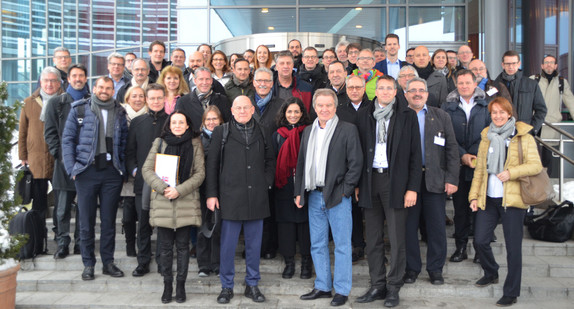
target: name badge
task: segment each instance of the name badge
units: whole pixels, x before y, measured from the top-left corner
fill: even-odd
[[[510,141],[510,139],[506,139],[505,143],[506,141],[506,147],[509,147]]]
[[[440,136],[435,136],[434,139],[434,144],[445,147],[445,138]]]
[[[488,153],[493,153],[494,152],[493,147],[489,147],[488,151],[490,152]]]
[[[486,93],[487,95],[492,96],[497,93],[498,93],[498,89],[493,87],[494,88],[490,88]]]

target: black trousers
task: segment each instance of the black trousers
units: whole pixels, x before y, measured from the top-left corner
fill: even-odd
[[[311,248],[310,233],[309,222],[296,223],[292,222],[278,222],[277,224],[278,228],[279,252],[283,257],[293,257],[296,253],[296,243],[299,239],[299,248],[301,256],[311,256],[310,246]]]
[[[276,218],[274,202],[273,190],[269,190],[268,195],[269,195],[270,209],[270,216],[263,220],[263,233],[261,247],[261,255],[268,254],[273,254],[277,251],[278,245],[278,235]]]
[[[219,271],[220,257],[221,224],[222,222],[217,223],[213,232],[210,238],[205,237],[202,233],[198,233],[197,238],[197,243],[196,247],[198,268],[202,270],[206,269],[211,271],[218,272]],[[204,199],[202,196],[202,201],[200,205],[202,216],[202,223],[211,218],[212,213],[207,207]]]
[[[405,272],[406,265],[405,230],[407,215],[407,210],[401,205],[389,205],[389,196],[390,180],[388,174],[383,174],[373,173],[372,178],[372,208],[364,208],[364,212],[366,232],[366,250],[369,269],[369,273],[372,287],[381,288],[386,287],[391,290],[398,290],[403,284],[403,276]],[[384,262],[385,253],[384,236],[384,222],[386,218],[391,248],[390,267],[387,278],[386,268]],[[391,206],[400,206],[400,208],[394,208]]]
[[[122,224],[124,231],[127,245],[131,245],[135,244],[136,240],[136,233],[138,217],[138,213],[136,209],[135,201],[135,197],[129,196],[122,196]]]
[[[502,207],[502,198],[491,198],[487,197],[485,210],[478,210],[476,218],[474,243],[485,275],[497,275],[499,267],[495,260],[490,244],[499,219],[502,219],[503,230],[507,255],[508,272],[504,283],[503,292],[503,296],[516,297],[520,296],[521,277],[522,265],[522,251],[523,225],[526,209],[522,209],[513,207]]]
[[[353,226],[352,231],[352,244],[353,248],[359,248],[364,249],[366,244],[364,238],[364,230],[363,213],[362,208],[358,207],[358,202],[355,202],[353,197],[352,208],[352,215],[353,223],[352,221]]]
[[[137,213],[138,218],[137,237],[137,246],[138,250],[137,255],[138,264],[149,264],[151,260],[151,256],[152,252],[151,247],[151,238],[153,231],[151,226],[149,222],[149,210],[142,210],[142,197],[141,193],[136,195],[135,200],[135,209]],[[159,241],[159,235],[158,237],[158,243]]]
[[[55,205],[58,205],[54,210],[55,215],[54,220],[57,224],[56,239],[59,246],[69,246],[71,241],[70,232],[70,227],[72,207],[72,203],[76,195],[75,191],[57,190],[55,191],[56,201]],[[79,211],[76,210],[75,215],[75,222],[74,241],[76,245],[80,245],[80,228]]]
[[[173,248],[175,243],[177,254],[177,270],[176,281],[185,281],[187,277],[190,254],[190,244],[191,226],[186,226],[175,229],[158,227],[158,235],[159,241],[158,246],[160,254],[160,259],[159,263],[160,271],[165,281],[172,282],[173,280]]]
[[[446,198],[446,194],[429,192],[426,187],[425,174],[423,173],[420,193],[418,197],[416,205],[408,209],[408,213],[406,227],[406,251],[407,259],[406,270],[413,271],[420,274],[422,266],[418,236],[418,232],[421,214],[425,216],[425,227],[421,226],[421,231],[424,227],[427,237],[427,247],[426,270],[429,272],[442,272],[446,257],[447,252],[446,229],[445,218],[446,214],[445,210]]]
[[[456,247],[457,249],[466,247],[468,243],[468,239],[471,231],[472,223],[475,213],[470,210],[468,198],[469,193],[472,182],[464,180],[464,169],[461,169],[459,180],[458,191],[453,194],[454,218],[455,231],[454,235]]]

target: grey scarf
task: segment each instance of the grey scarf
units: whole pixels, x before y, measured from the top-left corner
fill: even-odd
[[[55,93],[52,95],[47,94],[44,90],[40,89],[40,95],[42,102],[41,108],[42,106],[42,108],[40,116],[40,119],[43,123],[45,120],[45,115],[47,104],[51,98],[52,98],[58,95],[59,94]]]
[[[490,140],[490,148],[488,152],[487,163],[487,169],[488,173],[496,175],[500,173],[504,170],[504,165],[506,157],[506,146],[505,142],[508,137],[514,132],[515,124],[515,118],[511,117],[502,127],[498,127],[492,122],[489,127],[489,130],[486,137]]]
[[[194,91],[198,98],[204,110],[207,109],[208,104],[210,100],[210,96],[212,95],[213,91],[210,87],[210,90],[206,93],[201,93],[197,87],[196,88],[195,86]]]
[[[386,106],[385,107],[381,107],[377,99],[375,103],[375,109],[373,113],[374,118],[376,119],[379,127],[377,137],[377,143],[386,143],[387,139],[387,134],[385,125],[387,120],[388,120],[393,116],[394,112],[393,106],[394,107],[395,100],[393,97],[393,101]]]
[[[98,142],[96,150],[96,154],[107,153],[106,141],[106,137],[113,138],[115,118],[114,108],[115,106],[115,101],[112,97],[109,101],[102,101],[94,94],[92,94],[91,99],[91,110],[95,115],[99,122]],[[104,122],[101,111],[102,109],[108,111],[107,116],[106,127],[104,131]]]
[[[317,118],[313,123],[307,147],[305,162],[305,188],[307,191],[311,191],[319,187],[325,186],[325,179],[326,167],[329,145],[339,120],[336,114],[329,123],[327,123],[325,130],[327,130],[323,141],[322,145],[317,145],[317,136],[319,128],[319,119]],[[322,147],[321,155],[318,163],[316,160],[315,155],[317,147]]]

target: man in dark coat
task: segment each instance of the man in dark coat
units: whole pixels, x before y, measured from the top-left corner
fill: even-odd
[[[253,95],[254,91],[252,81],[251,70],[249,66],[249,62],[245,59],[237,59],[234,66],[232,78],[225,86],[225,94],[232,103],[236,97],[240,95],[244,95],[249,97]]]
[[[67,174],[62,159],[62,136],[65,124],[73,102],[79,100],[88,98],[90,94],[87,84],[87,70],[85,66],[81,64],[76,64],[71,66],[69,70],[68,81],[69,84],[66,92],[53,98],[47,103],[44,132],[44,136],[50,152],[55,160],[54,172],[52,180],[52,185],[56,195],[56,201],[54,212],[57,229],[56,240],[58,244],[58,248],[54,255],[55,259],[65,258],[69,253],[69,246],[71,239],[69,235],[72,203],[76,194],[76,190],[74,182]],[[76,219],[74,237],[74,254],[80,254],[80,237],[78,211],[76,211]]]
[[[295,203],[299,209],[307,204],[309,211],[309,221],[311,241],[311,253],[317,277],[312,291],[301,296],[301,300],[313,300],[318,298],[331,297],[333,288],[336,293],[331,302],[331,306],[340,306],[346,303],[352,286],[352,272],[351,235],[352,231],[351,204],[352,195],[359,180],[362,166],[362,157],[357,130],[354,125],[339,120],[336,114],[337,100],[335,92],[329,89],[318,89],[313,98],[313,107],[316,111],[317,119],[303,131],[297,165],[295,181]],[[336,227],[331,229],[335,246],[335,268],[332,276],[331,272],[329,250],[329,226]]]
[[[263,225],[263,219],[270,215],[268,193],[273,183],[275,167],[274,153],[270,143],[266,139],[267,135],[262,127],[252,118],[255,109],[249,98],[245,96],[240,96],[235,99],[232,109],[233,118],[229,123],[215,128],[212,135],[212,139],[206,165],[206,186],[207,206],[212,212],[217,206],[221,211],[220,278],[222,286],[222,290],[217,299],[218,303],[228,303],[233,296],[234,278],[235,270],[234,261],[235,251],[242,226],[244,232],[246,260],[245,296],[256,302],[264,302],[265,298],[258,288],[260,277],[259,267]]]
[[[319,64],[318,51],[313,47],[311,46],[306,48],[303,52],[303,64],[299,68],[297,74],[300,79],[305,81],[309,83],[313,86],[313,92],[321,88],[325,88],[327,81],[327,73],[324,68],[323,65]]]
[[[460,262],[468,258],[466,251],[471,228],[471,222],[473,214],[469,207],[468,195],[472,181],[478,149],[481,139],[481,131],[489,125],[491,121],[485,98],[485,94],[477,85],[475,76],[470,70],[462,69],[455,73],[457,89],[449,94],[442,107],[450,116],[458,145],[461,166],[459,177],[458,191],[453,196],[455,233],[454,234],[456,249],[454,253],[450,258],[450,262]]]
[[[386,298],[384,305],[389,308],[399,305],[399,291],[403,283],[403,276],[406,267],[405,242],[405,230],[408,208],[415,205],[420,188],[422,173],[420,132],[416,113],[408,107],[403,96],[397,96],[397,82],[389,75],[383,75],[377,82],[376,98],[370,108],[360,111],[357,122],[364,156],[364,165],[358,192],[359,206],[364,208],[366,236],[366,247],[371,285],[370,289],[356,301],[363,303]],[[385,255],[383,227],[385,218],[387,223],[391,248],[390,268],[387,276],[384,260]]]
[[[149,79],[155,82],[158,79],[161,72],[164,68],[171,64],[171,61],[167,61],[164,59],[165,55],[166,48],[164,43],[160,41],[156,40],[151,43],[148,50],[148,53],[150,57],[149,64]]]
[[[526,76],[523,76],[523,72],[519,69],[521,65],[520,56],[516,51],[509,50],[503,54],[502,61],[503,72],[494,80],[505,85],[508,89],[512,98],[513,109],[515,112],[517,121],[522,121],[533,126],[533,134],[538,134],[546,116],[547,110],[543,95],[536,81],[531,79]]]
[[[315,118],[314,112],[311,106],[313,93],[313,89],[312,85],[305,81],[300,79],[293,71],[294,65],[293,55],[288,51],[281,51],[276,56],[276,66],[277,76],[274,76],[273,95],[284,100],[284,101],[291,97],[297,97],[301,99],[310,115],[311,119]]]
[[[343,63],[337,60],[329,64],[328,82],[325,88],[333,90],[337,94],[338,104],[337,109],[348,104],[349,102],[349,98],[346,93],[346,80],[347,74]],[[348,120],[342,119],[346,122]],[[341,116],[338,114],[339,118]]]
[[[274,96],[271,91],[273,86],[273,74],[270,69],[263,67],[255,71],[253,82],[255,90],[255,94],[250,98],[255,108],[255,112],[253,116],[259,123],[265,127],[267,133],[271,134],[277,130],[277,122],[276,124],[277,115],[283,103],[283,100]]]
[[[124,103],[125,95],[130,88],[137,85],[138,86],[145,90],[148,84],[154,83],[156,81],[149,79],[149,69],[148,62],[140,58],[133,61],[132,68],[132,77],[117,91],[116,100],[120,103]]]
[[[212,85],[219,82],[213,80],[210,70],[204,67],[200,67],[195,70],[194,75],[195,86],[191,91],[191,92],[181,97],[177,102],[175,109],[185,112],[192,119],[192,126],[195,131],[199,131],[202,123],[201,121],[204,111],[208,106],[213,105],[217,106],[222,115],[224,122],[228,122],[231,118],[231,105],[227,97],[223,94],[217,93]]]
[[[398,52],[400,48],[399,39],[398,35],[391,33],[385,37],[385,49],[387,53],[386,57],[383,61],[377,62],[374,68],[381,72],[385,75],[391,75],[393,78],[398,79],[399,72],[401,67],[409,64],[398,59]]]
[[[478,83],[478,87],[484,91],[486,95],[485,99],[487,104],[497,97],[502,96],[510,102],[512,102],[512,99],[508,90],[504,84],[495,81],[490,79],[489,75],[484,62],[479,59],[474,59],[469,63],[468,69],[472,71],[475,75],[476,81]]]
[[[146,101],[148,109],[148,113],[138,117],[134,118],[131,122],[128,135],[126,151],[126,170],[135,178],[134,182],[135,204],[138,219],[137,244],[138,250],[137,257],[138,265],[131,275],[138,277],[142,276],[149,272],[149,266],[151,259],[151,242],[152,228],[149,223],[149,209],[142,209],[142,191],[144,183],[141,172],[144,164],[154,140],[159,137],[161,133],[168,116],[164,111],[164,105],[165,89],[162,85],[156,84],[150,84],[146,89]],[[149,199],[149,195],[145,198]]]
[[[421,141],[423,172],[420,193],[415,206],[408,209],[406,229],[406,254],[407,258],[406,271],[404,278],[404,283],[414,283],[422,267],[418,234],[421,213],[424,217],[428,245],[426,269],[433,285],[440,285],[444,283],[442,273],[446,258],[447,250],[445,211],[446,196],[452,194],[457,190],[459,169],[458,147],[449,115],[441,109],[427,105],[428,92],[426,81],[420,78],[415,78],[407,82],[406,98],[410,108],[417,112]]]

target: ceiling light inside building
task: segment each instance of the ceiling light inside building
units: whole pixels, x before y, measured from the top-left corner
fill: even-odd
[[[269,9],[267,8],[262,8],[261,11],[261,13],[268,13],[269,11]]]
[[[354,26],[358,29],[360,29],[364,27],[361,25],[358,25]]]
[[[272,26],[270,26],[269,25],[268,30],[274,30],[276,29]]]

